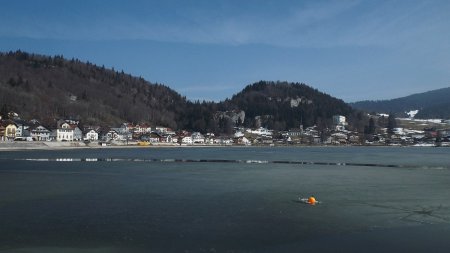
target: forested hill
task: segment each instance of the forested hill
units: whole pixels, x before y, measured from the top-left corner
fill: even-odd
[[[302,124],[305,126],[318,125],[323,128],[332,126],[332,115],[344,115],[348,117],[352,123],[356,121],[357,113],[353,109],[341,100],[328,95],[301,83],[273,82],[261,81],[248,86],[229,100],[223,102],[226,108],[230,109],[234,108],[244,110],[247,118],[253,119],[259,116],[259,121],[264,122],[272,129],[280,129],[297,128]],[[246,124],[253,123],[249,120]]]
[[[450,118],[450,87],[449,87],[416,94],[400,98],[390,100],[370,101],[362,101],[349,104],[353,107],[370,112],[387,113],[393,112],[400,116],[405,116],[405,113],[413,110],[419,110],[419,112],[416,116],[416,118]]]
[[[49,125],[57,118],[68,118],[81,120],[87,124],[112,125],[124,122],[153,122],[177,128],[183,111],[188,101],[176,92],[165,86],[157,84],[152,84],[142,79],[120,72],[73,59],[68,61],[61,56],[50,57],[25,53],[18,51],[4,54],[0,54],[0,106],[6,106],[8,110],[16,111],[24,118],[30,119],[35,118]]]
[[[352,127],[362,129],[365,118],[342,101],[314,89],[304,84],[280,82],[268,82],[262,81],[248,86],[231,98],[219,103],[211,102],[191,102],[170,88],[160,84],[154,84],[140,78],[111,69],[74,59],[68,60],[60,56],[51,57],[16,51],[18,52],[0,53],[0,98],[1,114],[14,110],[24,119],[35,119],[48,126],[53,126],[57,119],[65,118],[79,120],[86,125],[114,126],[124,122],[147,123],[166,126],[176,129],[184,129],[205,132],[230,133],[234,125],[252,127],[263,126],[278,130],[286,130],[290,128],[297,128],[302,124],[306,127],[314,125],[321,127],[331,127],[331,117],[336,114],[347,116]],[[246,117],[236,120],[236,114]]]

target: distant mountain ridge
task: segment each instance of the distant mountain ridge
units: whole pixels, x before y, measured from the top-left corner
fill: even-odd
[[[26,119],[36,119],[49,126],[61,118],[78,120],[87,125],[114,126],[124,122],[140,123],[144,122],[173,128],[204,132],[227,133],[235,126],[257,127],[262,126],[277,130],[285,130],[291,128],[299,128],[301,123],[305,127],[316,125],[324,128],[332,126],[331,117],[336,114],[345,115],[348,119],[351,127],[362,129],[364,117],[341,100],[300,83],[262,81],[249,85],[231,98],[220,102],[190,101],[165,85],[151,83],[139,77],[134,77],[128,74],[74,59],[68,60],[60,56],[46,56],[18,51],[0,54],[0,104],[2,116],[13,110]]]
[[[450,118],[450,87],[448,87],[415,94],[404,97],[389,100],[369,101],[361,101],[350,104],[352,107],[369,112],[386,113],[394,113],[398,116],[406,116],[406,112],[414,110],[419,110],[415,117],[418,118]]]

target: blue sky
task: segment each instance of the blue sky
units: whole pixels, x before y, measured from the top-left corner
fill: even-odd
[[[72,57],[124,71],[153,82],[163,83],[191,99],[222,100],[238,92],[247,85],[260,80],[303,82],[317,89],[349,102],[367,99],[388,99],[439,88],[450,86],[450,0],[363,1],[355,0],[323,1],[319,0],[303,1],[275,0],[271,1],[253,0],[240,1],[194,0],[175,1],[85,0],[28,0],[0,0],[0,51],[20,50],[36,53]]]

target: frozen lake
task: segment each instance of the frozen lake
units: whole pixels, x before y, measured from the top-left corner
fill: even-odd
[[[450,148],[373,148],[364,147],[246,148],[229,147],[225,148],[162,148],[0,152],[0,252],[290,252],[304,250],[308,252],[423,252],[431,249],[435,252],[450,252]],[[313,206],[300,203],[297,198],[313,195],[322,203]]]

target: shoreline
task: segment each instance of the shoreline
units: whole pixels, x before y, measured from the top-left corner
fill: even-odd
[[[136,143],[122,144],[117,144],[102,146],[96,143],[85,144],[84,142],[44,142],[35,141],[31,142],[0,142],[0,152],[5,151],[17,151],[40,150],[62,150],[85,149],[117,149],[140,148],[193,148],[216,147],[246,147],[242,145],[220,145],[216,144],[206,145],[186,145],[164,144],[156,144],[144,146],[141,146]]]
[[[246,148],[251,147],[255,148],[262,147],[296,147],[300,148],[319,147],[335,148],[342,147],[390,147],[401,148],[405,147],[422,148],[437,147],[435,146],[415,146],[411,145],[407,146],[379,145],[297,145],[245,145],[237,145],[235,144],[231,145],[209,144],[180,145],[172,144],[154,144],[146,146],[141,146],[136,143],[122,144],[116,144],[104,146],[94,143],[85,144],[84,142],[44,142],[34,141],[32,142],[0,142],[0,152],[5,151],[19,151],[42,150],[62,150],[85,149],[117,149],[140,148],[225,148],[229,147],[238,148]]]

